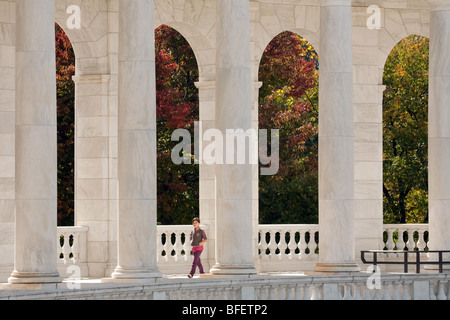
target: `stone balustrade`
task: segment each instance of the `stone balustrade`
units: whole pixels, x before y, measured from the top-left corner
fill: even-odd
[[[258,230],[257,261],[259,269],[263,272],[280,272],[296,270],[311,271],[319,257],[319,225],[260,225]],[[191,254],[190,237],[192,226],[188,225],[179,225],[175,226],[157,226],[157,260],[162,272],[166,274],[184,274],[191,264],[193,258]],[[384,225],[383,247],[387,250],[418,250],[425,251],[428,247],[429,233],[427,224],[397,225]],[[87,253],[87,227],[65,227],[58,229],[58,263],[59,269],[72,264],[85,265]],[[202,255],[205,267],[209,267],[208,249]],[[208,235],[210,229],[209,226],[202,226]]]
[[[261,259],[313,259],[318,258],[318,239],[319,225],[259,225],[259,233],[258,254]]]
[[[383,239],[384,245],[384,249],[389,250],[397,250],[401,251],[405,250],[412,251],[417,250],[421,251],[425,251],[428,247],[429,237],[429,224],[406,224],[402,225],[398,224],[385,224],[384,227],[384,235]]]
[[[82,263],[86,261],[87,249],[87,237],[88,227],[59,227],[57,232],[58,236],[57,242],[58,264],[75,264]]]
[[[449,286],[450,282],[450,276],[442,274],[423,274],[419,275],[387,274],[380,275],[377,286],[371,287],[373,275],[360,273],[356,275],[313,276],[293,275],[235,277],[214,277],[190,281],[167,277],[162,278],[150,283],[137,285],[133,284],[124,285],[87,282],[80,281],[77,287],[69,282],[45,286],[37,286],[34,291],[31,286],[28,291],[8,291],[7,287],[0,289],[0,300],[17,300],[21,299],[32,300],[36,299],[57,300],[177,300],[185,301],[198,300],[216,300],[220,301],[251,300],[269,301],[274,300],[446,300],[450,298]]]
[[[176,262],[192,262],[190,239],[190,234],[193,230],[192,226],[180,225],[182,226],[158,226],[157,231],[157,249],[158,255],[157,259],[159,263]],[[202,228],[208,235],[209,228],[208,226],[202,226]],[[207,250],[202,255],[202,259],[207,259]]]
[[[158,226],[157,231],[157,260],[160,271],[166,274],[183,274],[189,271],[193,260],[193,256],[191,253],[190,238],[190,234],[193,229],[191,225],[179,225],[175,226]],[[201,259],[205,268],[209,268],[208,257],[208,250],[205,250],[202,255]],[[202,229],[208,234],[209,230],[209,226],[204,226],[203,224]]]

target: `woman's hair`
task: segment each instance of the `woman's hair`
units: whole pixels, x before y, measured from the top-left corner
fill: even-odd
[[[192,222],[193,224],[196,220],[196,222],[200,223],[200,219],[197,217],[193,219]]]

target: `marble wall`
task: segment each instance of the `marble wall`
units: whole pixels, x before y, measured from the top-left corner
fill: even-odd
[[[0,1],[0,269],[1,279],[3,282],[8,278],[12,271],[12,266],[14,258],[14,231],[15,169],[15,59],[15,3],[8,1]]]
[[[92,276],[110,275],[117,262],[118,97],[119,0],[55,0],[56,20],[65,30],[73,45],[77,57],[76,126],[76,224],[88,227],[88,265]],[[382,72],[386,58],[396,43],[412,33],[429,36],[430,14],[428,0],[375,1],[353,0],[352,5],[354,108],[353,112],[355,144],[354,161],[355,237],[361,245],[355,248],[355,254],[362,249],[373,249],[380,241],[382,230],[382,116]],[[0,274],[9,276],[13,265],[15,158],[15,130],[14,125],[15,113],[14,86],[15,62],[15,0],[0,0],[0,258]],[[155,26],[165,23],[180,32],[192,46],[200,69],[200,116],[206,129],[215,126],[216,32],[216,0],[155,0]],[[295,32],[307,39],[321,56],[320,39],[320,6],[317,0],[250,0],[251,40],[251,80],[254,84],[252,125],[257,128],[257,109],[258,67],[265,47],[277,35],[286,30]],[[215,192],[214,173],[204,166],[200,174],[200,204],[203,223],[210,225],[210,232],[215,235]],[[82,11],[81,30],[68,30],[66,8],[73,4],[79,5]],[[369,5],[378,5],[381,9],[381,25],[379,30],[369,30],[366,23],[370,15],[366,12]],[[257,181],[254,173],[252,201],[257,208]],[[253,212],[253,225],[257,224],[257,209]],[[215,260],[214,251],[208,255]],[[212,235],[211,244],[216,240]]]

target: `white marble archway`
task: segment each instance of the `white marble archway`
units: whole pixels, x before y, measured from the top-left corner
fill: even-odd
[[[55,14],[52,20],[61,25],[71,40],[77,59],[76,89],[77,119],[77,153],[76,224],[89,227],[88,240],[88,263],[90,276],[109,276],[117,263],[117,213],[119,81],[118,77],[119,43],[119,0],[46,0],[54,4]],[[360,1],[352,1],[351,20],[353,60],[353,100],[354,154],[355,250],[373,248],[374,240],[381,244],[382,216],[382,92],[382,72],[386,58],[396,43],[411,33],[430,37],[432,45],[432,71],[431,108],[436,112],[444,112],[448,95],[444,85],[448,81],[446,54],[448,47],[445,42],[448,36],[448,0],[416,0],[378,1],[382,14],[381,30],[367,29],[367,4]],[[16,93],[15,78],[17,61],[16,56],[16,1],[0,0],[0,227],[3,235],[0,240],[0,268],[9,272],[14,256],[14,211],[16,199],[15,190],[17,176],[15,139]],[[178,30],[192,44],[200,69],[200,80],[197,84],[200,91],[201,119],[206,129],[216,125],[216,19],[217,0],[155,0],[155,25],[166,24]],[[317,1],[259,1],[249,1],[251,58],[250,58],[252,87],[252,127],[257,128],[256,120],[259,60],[266,45],[279,33],[286,30],[296,32],[311,42],[322,58],[324,50],[319,44],[321,37],[329,36],[320,34],[321,6]],[[214,171],[205,169],[202,173],[201,210],[207,212],[203,219],[211,228],[211,233],[215,234]],[[80,5],[84,17],[81,30],[69,30],[63,26],[68,16],[65,10],[70,5]],[[436,122],[432,137],[435,143],[448,139],[443,123]],[[446,188],[437,184],[439,197],[433,207],[438,208],[446,204]],[[444,153],[435,163],[435,177],[447,172],[443,165],[447,159]],[[257,180],[252,178],[253,208],[257,208]],[[348,3],[348,0],[323,0],[323,5]],[[448,214],[435,216],[448,222]],[[433,229],[443,234],[436,223]],[[430,15],[430,3],[434,6]],[[254,224],[257,209],[253,213]],[[210,254],[213,261],[217,258]]]

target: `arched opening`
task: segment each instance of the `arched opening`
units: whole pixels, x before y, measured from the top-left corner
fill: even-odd
[[[171,157],[171,152],[178,142],[171,141],[172,132],[177,129],[187,129],[194,138],[194,123],[199,120],[199,94],[195,84],[199,79],[199,69],[193,50],[185,38],[176,30],[166,25],[162,25],[155,31],[156,59],[157,112],[158,147],[158,177],[157,181],[158,193],[158,223],[165,225],[177,225],[190,224],[193,217],[199,216],[199,166],[194,164],[174,164]],[[194,141],[192,141],[192,154],[194,154]]]
[[[262,57],[259,70],[259,79],[263,84],[260,90],[259,103],[259,123],[260,129],[280,129],[279,153],[280,163],[278,175],[273,176],[259,176],[259,219],[261,224],[313,224],[318,222],[318,82],[319,64],[318,55],[310,43],[298,35],[292,32],[285,31],[274,38],[266,48]]]
[[[58,226],[74,226],[74,173],[75,139],[75,85],[72,79],[75,73],[75,56],[73,48],[67,35],[56,22],[55,25],[56,70],[57,94],[57,119],[58,126],[57,130],[58,144]]]
[[[383,103],[383,164],[384,222],[388,224],[399,223],[428,223],[428,94],[429,72],[429,39],[418,35],[411,35],[397,44],[388,57],[384,68],[383,81],[386,86]]]

